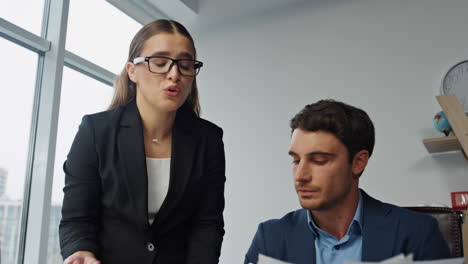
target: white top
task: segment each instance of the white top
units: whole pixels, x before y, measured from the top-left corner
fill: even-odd
[[[148,181],[148,220],[151,225],[154,220],[156,214],[160,209],[163,202],[167,194],[169,186],[170,172],[170,158],[146,158]]]

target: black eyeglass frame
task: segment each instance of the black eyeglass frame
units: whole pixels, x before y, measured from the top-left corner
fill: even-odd
[[[177,64],[177,68],[179,73],[182,75],[187,76],[194,77],[199,74],[200,69],[203,65],[203,62],[197,60],[189,59],[174,59],[169,57],[163,56],[149,56],[147,57],[137,57],[133,59],[133,64],[137,64],[143,62],[147,62],[148,70],[153,73],[158,74],[165,74],[171,71],[172,67],[176,64]],[[172,61],[167,71],[165,72],[157,72],[151,71],[151,68],[149,64],[149,60],[152,58],[158,58],[167,59]],[[179,62],[181,61],[193,61],[194,63],[195,74],[193,75],[184,74],[180,69]]]

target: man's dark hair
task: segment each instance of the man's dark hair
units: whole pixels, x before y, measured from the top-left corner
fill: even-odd
[[[362,150],[367,150],[370,158],[373,151],[375,140],[375,134],[373,124],[366,112],[358,108],[348,105],[344,103],[332,100],[321,100],[315,103],[307,105],[297,114],[291,119],[290,126],[293,132],[297,128],[307,131],[325,131],[333,134],[344,144],[348,151],[349,157],[351,163],[355,154]]]

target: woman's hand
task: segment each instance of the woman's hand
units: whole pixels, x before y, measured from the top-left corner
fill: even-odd
[[[64,264],[101,264],[101,262],[97,260],[92,252],[86,251],[77,251],[64,260]]]

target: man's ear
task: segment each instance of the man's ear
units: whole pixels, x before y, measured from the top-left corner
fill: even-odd
[[[367,165],[369,158],[369,152],[366,150],[362,150],[357,153],[354,156],[352,163],[352,171],[353,175],[358,176],[360,176],[364,170]]]
[[[129,78],[132,82],[136,83],[136,69],[134,64],[130,62],[127,62],[125,66],[125,68],[129,77]]]

